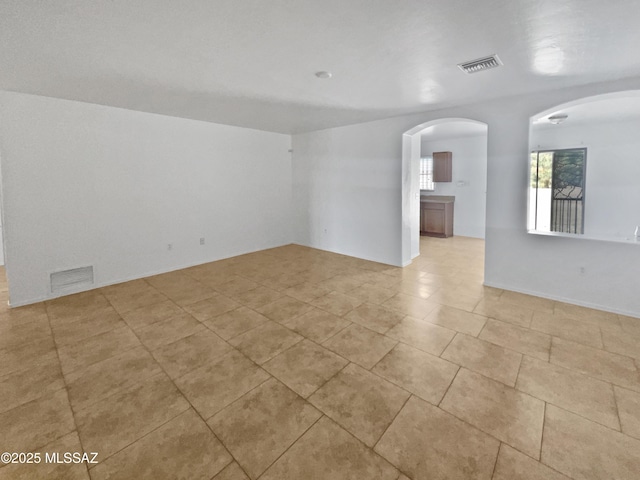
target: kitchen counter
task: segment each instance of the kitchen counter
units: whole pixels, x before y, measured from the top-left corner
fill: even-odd
[[[421,195],[420,200],[421,202],[440,203],[454,203],[455,201],[455,196],[428,195]]]

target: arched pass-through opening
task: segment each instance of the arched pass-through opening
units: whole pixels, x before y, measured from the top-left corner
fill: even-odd
[[[402,265],[406,266],[420,254],[420,226],[419,221],[420,209],[419,167],[421,155],[421,142],[423,134],[433,127],[449,124],[465,124],[476,127],[483,127],[485,132],[488,128],[487,124],[475,120],[464,118],[441,118],[418,125],[403,134],[402,143],[402,223],[401,227]],[[483,187],[486,191],[486,178]]]

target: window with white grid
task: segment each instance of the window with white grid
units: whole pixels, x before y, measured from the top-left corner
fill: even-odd
[[[427,190],[432,191],[434,190],[433,173],[433,157],[422,157],[420,160],[420,190]]]

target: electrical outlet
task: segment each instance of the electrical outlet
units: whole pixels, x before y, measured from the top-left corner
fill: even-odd
[[[173,246],[170,242],[168,245],[167,243],[167,250],[170,251],[172,250]]]
[[[204,245],[205,243],[205,237],[201,237],[200,240],[200,245]]]

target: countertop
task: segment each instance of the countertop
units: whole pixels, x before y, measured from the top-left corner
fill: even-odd
[[[455,201],[455,196],[428,195],[421,195],[420,200],[421,202],[432,203],[454,203]]]

